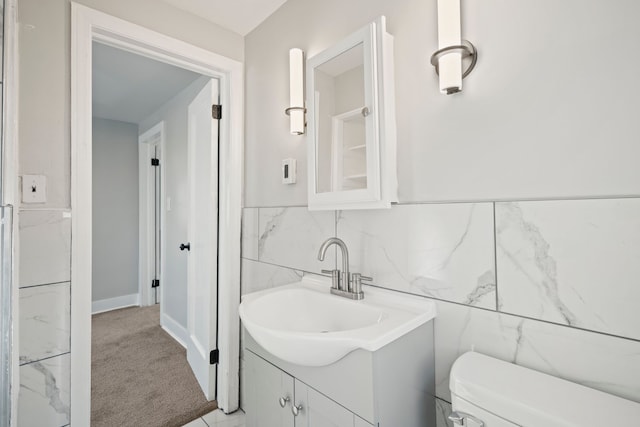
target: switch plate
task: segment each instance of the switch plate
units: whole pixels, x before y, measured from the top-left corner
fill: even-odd
[[[296,159],[290,158],[282,160],[282,167],[281,171],[282,175],[282,184],[296,184]]]
[[[26,204],[33,203],[46,203],[46,176],[42,175],[22,175],[22,202]]]

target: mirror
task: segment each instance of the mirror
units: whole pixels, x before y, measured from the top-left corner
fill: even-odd
[[[393,100],[393,65],[392,38],[385,30],[385,21],[382,17],[328,49],[307,60],[307,93],[311,99],[307,104],[309,108],[308,150],[309,154],[309,210],[390,207],[390,202],[395,201],[395,106]]]
[[[350,189],[366,188],[366,168],[365,119],[363,112],[367,111],[365,100],[363,43],[359,44],[318,66],[315,71],[314,86],[314,96],[317,107],[317,120],[316,135],[318,156],[317,161],[318,177],[315,190],[320,193]]]

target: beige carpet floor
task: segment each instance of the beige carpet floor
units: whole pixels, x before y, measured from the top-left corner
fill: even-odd
[[[159,325],[159,305],[147,307],[132,307],[94,315],[92,319],[92,352],[91,427],[137,426],[164,427],[181,426],[217,408],[216,402],[207,402],[187,362],[185,349],[169,336]]]

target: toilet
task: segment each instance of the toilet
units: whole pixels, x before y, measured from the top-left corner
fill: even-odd
[[[577,384],[529,369],[474,352],[468,352],[459,357],[452,366],[450,378],[450,387],[452,398],[452,412],[449,418],[455,426],[476,427],[509,427],[513,426],[542,427],[566,427],[570,426],[589,427],[622,426],[640,426],[640,404]]]

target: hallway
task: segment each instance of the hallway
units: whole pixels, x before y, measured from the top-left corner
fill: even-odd
[[[144,307],[132,307],[96,314],[92,318],[92,402],[91,425],[96,427],[121,426],[180,426],[216,409],[217,404],[206,400],[186,359],[186,350],[160,327],[159,305]]]

